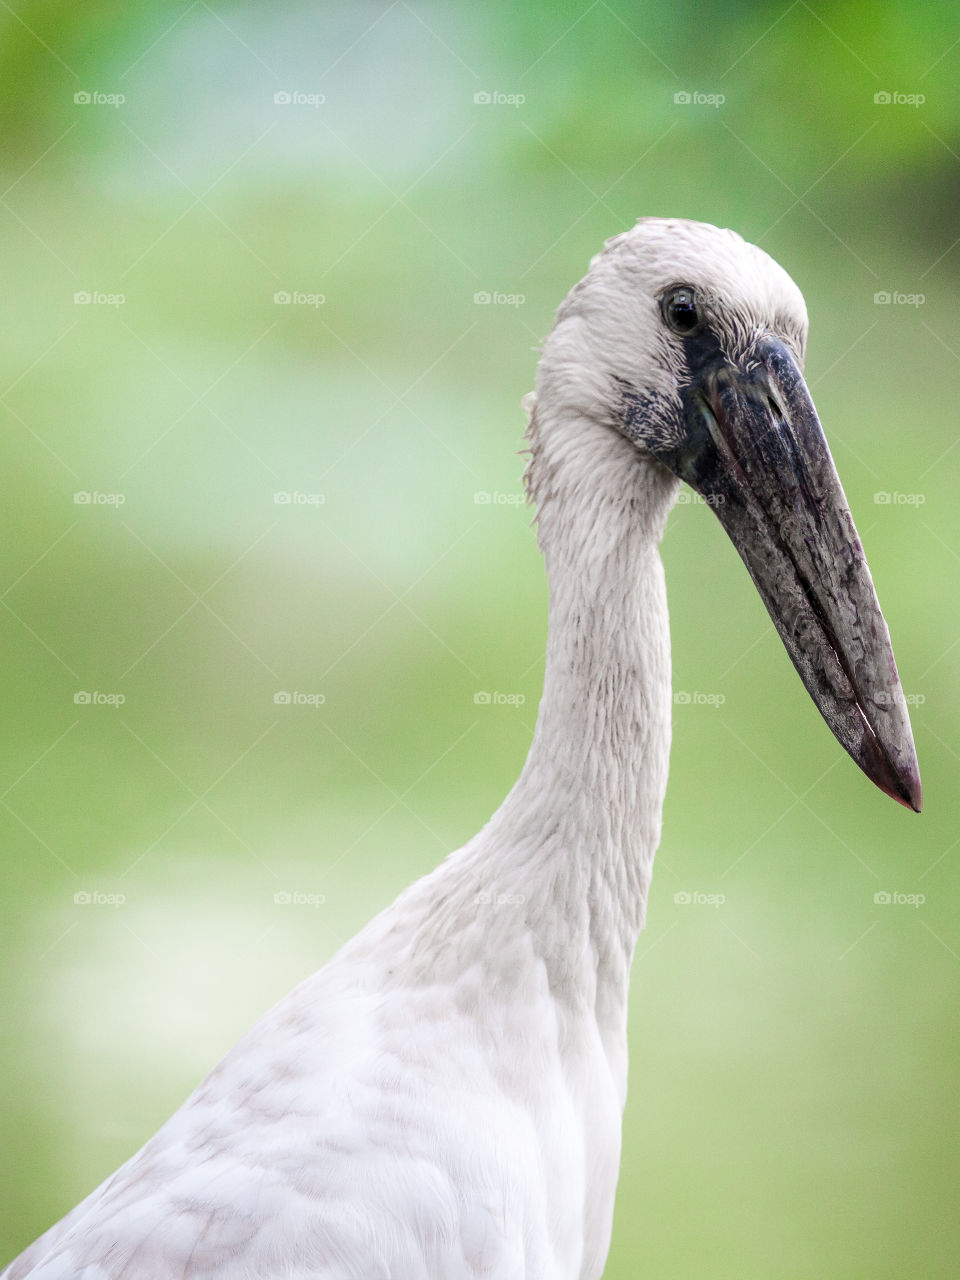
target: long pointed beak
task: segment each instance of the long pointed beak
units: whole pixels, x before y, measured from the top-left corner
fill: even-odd
[[[879,789],[919,813],[921,806],[921,783],[909,719],[888,632],[857,531],[814,406],[797,363],[783,343],[769,336],[758,342],[741,368],[722,358],[707,359],[684,395],[688,437],[684,445],[661,459],[710,503],[742,558],[806,688],[837,740]]]

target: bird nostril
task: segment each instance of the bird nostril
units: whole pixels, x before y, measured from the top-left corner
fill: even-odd
[[[721,396],[724,391],[729,389],[731,385],[731,380],[725,370],[721,370],[707,382],[705,399],[714,418],[719,426],[723,425],[724,416]]]
[[[784,421],[786,417],[786,412],[783,406],[772,390],[765,388],[763,392],[763,399],[765,406],[773,418],[778,422]]]

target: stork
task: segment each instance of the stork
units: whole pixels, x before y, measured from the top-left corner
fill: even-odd
[[[911,731],[887,630],[848,506],[802,374],[808,320],[801,293],[780,265],[732,231],[690,221],[649,218],[608,242],[561,306],[542,354],[529,410],[527,485],[550,583],[549,634],[544,687],[532,744],[518,782],[482,831],[401,896],[253,1027],[144,1147],[3,1271],[1,1280],[549,1280],[598,1280],[610,1242],[627,1077],[627,1000],[631,958],[644,920],[668,771],[671,701],[667,599],[658,545],[682,480],[707,499],[742,557],[804,685],[839,742],[880,789],[919,812],[921,789]]]

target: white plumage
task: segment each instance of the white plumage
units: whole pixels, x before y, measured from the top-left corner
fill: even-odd
[[[245,1280],[596,1280],[603,1270],[610,1239],[627,1077],[627,992],[632,953],[643,922],[667,776],[671,702],[667,604],[658,544],[680,481],[614,421],[616,387],[642,388],[651,430],[658,429],[657,408],[678,404],[685,366],[682,345],[661,322],[657,299],[664,288],[686,280],[725,300],[731,352],[747,333],[773,333],[801,360],[807,322],[801,294],[776,263],[732,233],[699,224],[651,219],[611,241],[564,303],[544,350],[531,409],[528,485],[550,583],[549,639],[544,691],[531,750],[517,784],[483,831],[371,922],[320,971],[296,988],[243,1038],[144,1148],[5,1270],[0,1280],[157,1280],[169,1277]]]

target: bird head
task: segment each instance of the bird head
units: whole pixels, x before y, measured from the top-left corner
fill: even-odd
[[[903,805],[920,811],[921,786],[910,724],[887,629],[858,534],[802,371],[807,333],[806,307],[799,289],[776,261],[732,231],[692,221],[648,218],[609,242],[562,305],[542,359],[537,392],[560,393],[569,409],[619,432],[640,458],[684,481],[711,506],[739,553],[806,688],[835,737],[877,786]]]

